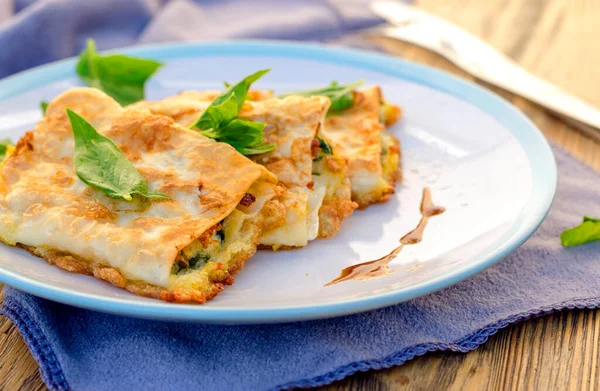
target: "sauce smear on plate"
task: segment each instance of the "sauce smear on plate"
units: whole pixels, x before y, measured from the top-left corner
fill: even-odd
[[[423,189],[422,201],[420,207],[421,219],[417,227],[405,235],[400,240],[401,244],[388,254],[376,260],[365,262],[347,267],[342,270],[341,275],[324,286],[328,286],[349,280],[366,280],[381,277],[391,274],[388,265],[402,250],[405,245],[411,245],[419,243],[422,240],[424,231],[430,218],[444,212],[445,208],[434,204],[432,200],[431,191],[428,187]]]

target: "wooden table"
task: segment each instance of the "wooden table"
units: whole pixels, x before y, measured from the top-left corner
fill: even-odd
[[[579,310],[559,313],[525,322],[501,331],[482,347],[468,354],[440,353],[419,357],[403,366],[382,371],[356,375],[327,387],[332,390],[349,388],[360,390],[414,389],[418,390],[467,389],[561,389],[590,390],[600,388],[600,310]],[[503,51],[527,69],[600,107],[600,0],[419,0],[418,6],[461,25]],[[0,318],[0,389],[46,390],[37,370],[37,365],[30,355],[15,327],[5,318]],[[519,97],[491,88],[512,102],[533,120],[546,136],[562,146],[596,169],[600,169],[600,145],[579,133],[562,122],[551,117],[538,107]],[[376,40],[390,52],[404,58],[431,65],[472,80],[469,76],[438,56],[412,46],[381,38]]]

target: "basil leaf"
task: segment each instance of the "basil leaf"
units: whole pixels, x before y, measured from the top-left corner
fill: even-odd
[[[217,102],[219,103],[227,99],[228,99],[228,95],[236,95],[238,106],[238,113],[240,112],[246,99],[247,95],[252,84],[264,75],[270,71],[270,69],[263,69],[265,70],[260,70],[246,77],[239,82],[234,85],[230,86],[223,94],[216,98],[214,103]]]
[[[361,80],[354,83],[346,85],[340,85],[334,80],[328,87],[316,89],[292,92],[281,95],[278,98],[284,98],[290,96],[325,96],[330,99],[331,103],[328,113],[329,114],[341,111],[350,107],[354,101],[353,93],[354,89],[365,82]]]
[[[45,115],[46,113],[47,108],[49,104],[47,101],[44,101],[40,102],[40,107],[42,111],[42,114]]]
[[[275,145],[262,143],[263,133],[265,124],[245,120],[237,118],[229,122],[226,126],[216,129],[209,129],[200,133],[207,137],[212,138],[220,142],[224,142],[230,144],[243,154],[248,155],[262,153],[270,151],[274,149]]]
[[[238,115],[237,102],[235,94],[231,94],[228,99],[219,104],[215,105],[214,103],[210,105],[194,125],[194,127],[205,130],[211,129],[217,129],[231,121]]]
[[[97,69],[96,62],[97,54],[94,40],[91,39],[87,41],[87,45],[86,49],[82,52],[80,54],[79,60],[76,66],[76,71],[80,77],[84,82],[90,86],[95,88],[102,89],[102,87],[99,81],[99,75]]]
[[[237,118],[247,97],[248,92],[252,84],[270,70],[265,69],[248,76],[234,85],[225,84],[228,88],[221,94],[215,98],[195,123],[190,127],[200,129],[202,135],[233,146],[241,153],[248,155],[263,153],[273,150],[275,146],[263,144],[262,140],[264,133],[265,124],[245,120]]]
[[[4,160],[6,156],[7,151],[9,146],[13,146],[14,145],[12,141],[10,139],[6,138],[4,139],[0,139],[0,162]]]
[[[145,83],[156,71],[163,64],[153,60],[137,58],[118,54],[112,55],[99,55],[96,51],[94,40],[88,40],[87,47],[80,55],[79,61],[76,67],[76,71],[83,81],[90,86],[100,89],[112,97],[124,106],[138,101],[144,99],[144,87]]]
[[[206,118],[213,114],[211,114],[210,110],[212,106],[220,106],[234,96],[237,104],[237,110],[234,117],[238,115],[242,108],[251,85],[262,76],[271,70],[268,69],[258,71],[253,74],[246,77],[234,85],[232,85],[224,92],[215,98],[209,107],[192,126],[203,130],[208,129],[207,124],[211,122]]]
[[[589,220],[589,222],[600,223],[600,219],[593,218],[586,216],[584,216],[583,220],[584,222],[588,222]]]
[[[240,153],[244,154],[245,155],[251,155],[260,154],[272,151],[275,147],[275,145],[273,144],[262,144],[260,145],[250,146],[244,147],[239,149]]]
[[[221,129],[222,135],[220,139],[224,142],[230,143],[232,145],[237,148],[241,148],[252,145],[259,145],[262,143],[263,131],[265,127],[265,124],[236,118],[226,125],[225,127]]]
[[[74,153],[74,165],[77,176],[85,183],[102,191],[112,198],[121,199],[131,202],[133,193],[152,199],[168,199],[168,196],[159,192],[149,190],[146,182],[133,165],[110,139],[98,133],[91,124],[73,111],[66,109],[73,131],[75,144]]]
[[[563,246],[567,247],[579,245],[593,241],[600,240],[600,219],[591,218],[586,216],[583,221],[579,226],[566,230],[561,235],[561,242]]]

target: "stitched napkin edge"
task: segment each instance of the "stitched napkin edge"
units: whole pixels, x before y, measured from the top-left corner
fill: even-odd
[[[325,374],[308,379],[291,382],[274,387],[272,391],[287,390],[298,388],[309,388],[327,385],[343,379],[360,371],[379,370],[401,365],[410,360],[430,352],[446,351],[466,353],[474,350],[485,343],[489,337],[495,334],[500,330],[523,321],[548,315],[559,311],[579,309],[600,309],[600,296],[591,298],[585,298],[573,299],[516,314],[483,327],[474,332],[452,343],[424,343],[407,347],[382,359],[374,359],[355,362],[340,367]]]
[[[379,370],[401,365],[417,357],[430,352],[445,351],[466,353],[475,350],[500,330],[523,321],[543,316],[560,311],[578,309],[595,309],[600,308],[600,297],[573,299],[516,314],[483,327],[476,331],[454,342],[446,343],[426,343],[410,346],[381,359],[364,360],[347,364],[325,374],[310,378],[286,383],[273,388],[274,391],[323,386],[341,380],[358,372],[365,372],[371,370]],[[4,315],[15,324],[34,358],[40,366],[40,372],[45,383],[51,390],[66,391],[71,389],[56,356],[47,339],[40,328],[25,309],[17,302],[11,298],[5,298],[0,307],[0,313]]]
[[[5,297],[0,308],[0,313],[7,317],[17,328],[34,358],[39,365],[39,370],[43,380],[49,389],[59,391],[67,391],[71,389],[67,382],[63,371],[54,351],[45,335],[35,320],[29,314],[25,308],[13,299]]]

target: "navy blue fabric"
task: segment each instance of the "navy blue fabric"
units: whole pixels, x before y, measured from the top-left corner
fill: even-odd
[[[34,297],[7,287],[1,311],[16,324],[38,363],[44,380],[51,390],[173,390],[196,389],[229,390],[246,389],[261,390],[316,386],[332,382],[355,372],[400,365],[418,355],[437,350],[466,351],[474,349],[502,327],[531,317],[566,308],[595,308],[600,304],[600,243],[594,243],[570,249],[561,248],[558,237],[561,231],[578,223],[584,214],[600,216],[600,176],[558,148],[554,148],[559,169],[558,193],[551,212],[536,234],[515,252],[495,266],[470,279],[442,291],[402,304],[366,313],[326,320],[263,326],[226,326],[167,323],[120,317],[74,308]],[[75,54],[82,48],[87,37],[94,37],[102,49],[144,42],[245,37],[260,37],[306,39],[332,39],[350,31],[380,23],[365,8],[366,1],[269,1],[113,0],[98,1],[58,0],[37,1],[16,0],[12,7],[19,14],[0,24],[0,77],[46,62]]]
[[[179,390],[197,387],[214,390],[268,390],[323,385],[356,372],[399,365],[419,355],[438,350],[466,352],[483,343],[500,328],[531,317],[567,308],[594,308],[600,305],[600,242],[567,249],[560,246],[559,237],[561,231],[578,223],[584,214],[600,215],[600,175],[558,148],[554,148],[559,170],[558,191],[551,212],[536,233],[518,250],[490,269],[447,289],[409,302],[365,313],[332,319],[279,325],[231,326],[168,323],[120,317],[78,309],[31,296],[10,288],[6,289],[2,312],[16,324],[40,366],[44,381],[54,390],[135,390],[141,385],[150,390]]]

